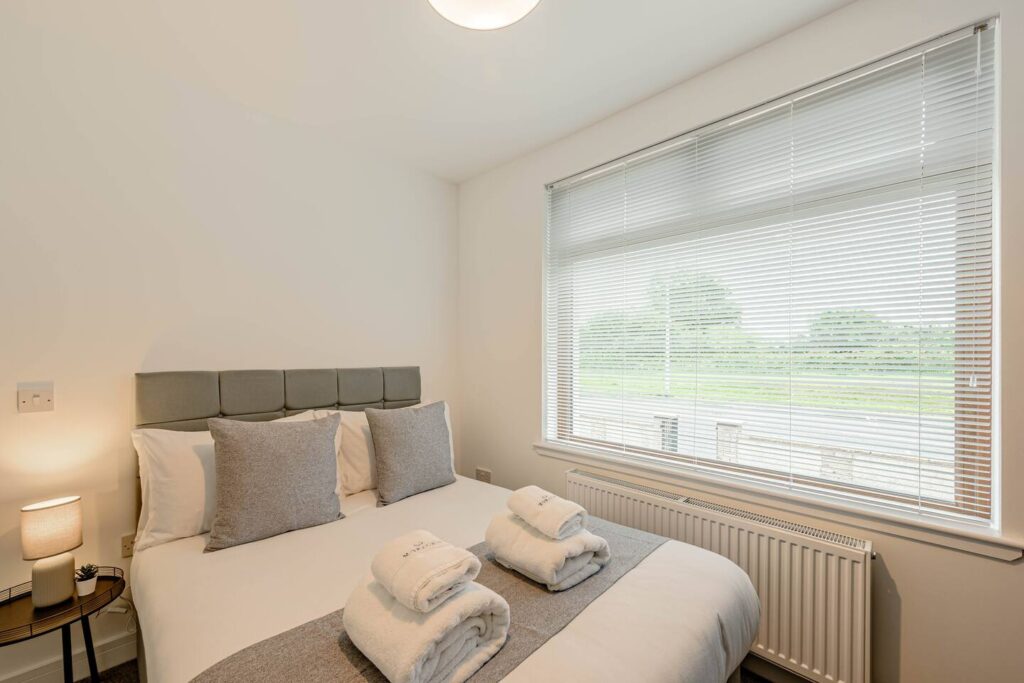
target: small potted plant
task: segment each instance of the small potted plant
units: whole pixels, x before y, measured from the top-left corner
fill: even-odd
[[[98,572],[98,567],[93,564],[86,564],[76,570],[76,586],[78,596],[82,597],[92,594],[96,588]]]

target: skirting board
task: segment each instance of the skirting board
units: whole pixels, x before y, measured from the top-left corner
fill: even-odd
[[[741,668],[743,672],[754,674],[759,678],[770,683],[808,683],[807,679],[801,677],[753,654],[748,654],[742,663]]]
[[[98,641],[94,643],[98,667],[100,672],[136,658],[136,635],[132,633],[124,633],[102,641]],[[0,676],[0,683],[63,683],[63,663],[57,641],[57,654],[40,665],[6,676]],[[89,673],[87,657],[84,648],[73,650],[74,680],[81,680],[88,677]]]

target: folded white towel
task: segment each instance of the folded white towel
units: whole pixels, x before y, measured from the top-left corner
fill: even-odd
[[[508,602],[493,591],[477,583],[470,583],[461,591],[429,613],[416,612],[403,606],[378,582],[369,576],[351,593],[343,613],[343,621],[346,632],[356,646],[392,683],[447,682],[461,683],[471,676],[503,646],[507,638],[510,619]]]
[[[427,613],[461,590],[478,576],[481,568],[480,560],[467,550],[453,546],[426,530],[418,530],[398,537],[387,543],[374,557],[371,564],[371,571],[378,582],[394,596],[396,600],[407,608]]]
[[[549,590],[558,591],[573,587],[598,571],[611,559],[607,541],[584,529],[574,535],[562,540],[554,540],[542,534],[513,513],[507,512],[494,517],[488,528],[485,537],[497,562],[547,586]]]
[[[572,535],[584,528],[587,518],[587,511],[578,504],[564,499],[531,484],[516,491],[508,498],[507,507],[523,520],[548,537],[560,540]]]

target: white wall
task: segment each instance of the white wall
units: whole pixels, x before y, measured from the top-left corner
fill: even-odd
[[[426,397],[450,397],[454,391],[457,265],[456,190],[453,185],[374,157],[315,128],[306,128],[267,114],[182,75],[164,45],[141,50],[133,27],[119,26],[117,12],[93,12],[94,4],[65,3],[65,10],[0,16],[0,292],[0,587],[28,580],[31,564],[20,559],[18,509],[26,503],[68,493],[82,494],[85,514],[84,546],[75,553],[79,561],[121,565],[119,537],[134,530],[136,471],[130,440],[133,372],[172,369],[282,368],[420,364]],[[0,649],[0,679],[60,654],[59,635]],[[19,415],[14,408],[17,381],[54,380],[56,411]],[[95,627],[99,640],[124,635],[125,623],[116,616],[102,616]]]
[[[459,194],[459,381],[462,412],[462,474],[470,474],[476,465],[492,468],[495,483],[512,487],[533,483],[562,491],[564,471],[574,464],[540,456],[530,446],[540,438],[541,392],[541,271],[546,181],[550,182],[988,16],[1002,13],[1002,209],[1002,346],[1007,350],[1002,365],[1003,445],[1003,510],[1006,532],[1024,538],[1024,434],[1018,415],[1024,414],[1024,395],[1018,389],[1024,377],[1024,358],[1017,352],[1024,337],[1024,271],[1018,265],[1024,258],[1024,205],[1020,189],[1024,180],[1024,2],[1004,0],[863,0],[562,140],[461,184]],[[861,518],[829,515],[828,526],[873,539],[880,558],[874,563],[873,680],[880,682],[1019,680],[1024,667],[1024,650],[1018,641],[1024,630],[1024,566],[865,529]],[[801,506],[781,506],[770,498],[744,497],[743,505],[771,509],[780,516],[820,523],[824,511]],[[730,490],[705,486],[700,493],[730,502]],[[679,39],[700,40],[699,27],[685,27]]]

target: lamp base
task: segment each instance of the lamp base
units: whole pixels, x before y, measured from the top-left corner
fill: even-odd
[[[55,556],[38,560],[32,567],[32,603],[35,608],[43,608],[58,604],[72,597],[75,592],[75,569],[74,558],[71,553],[63,553]]]

